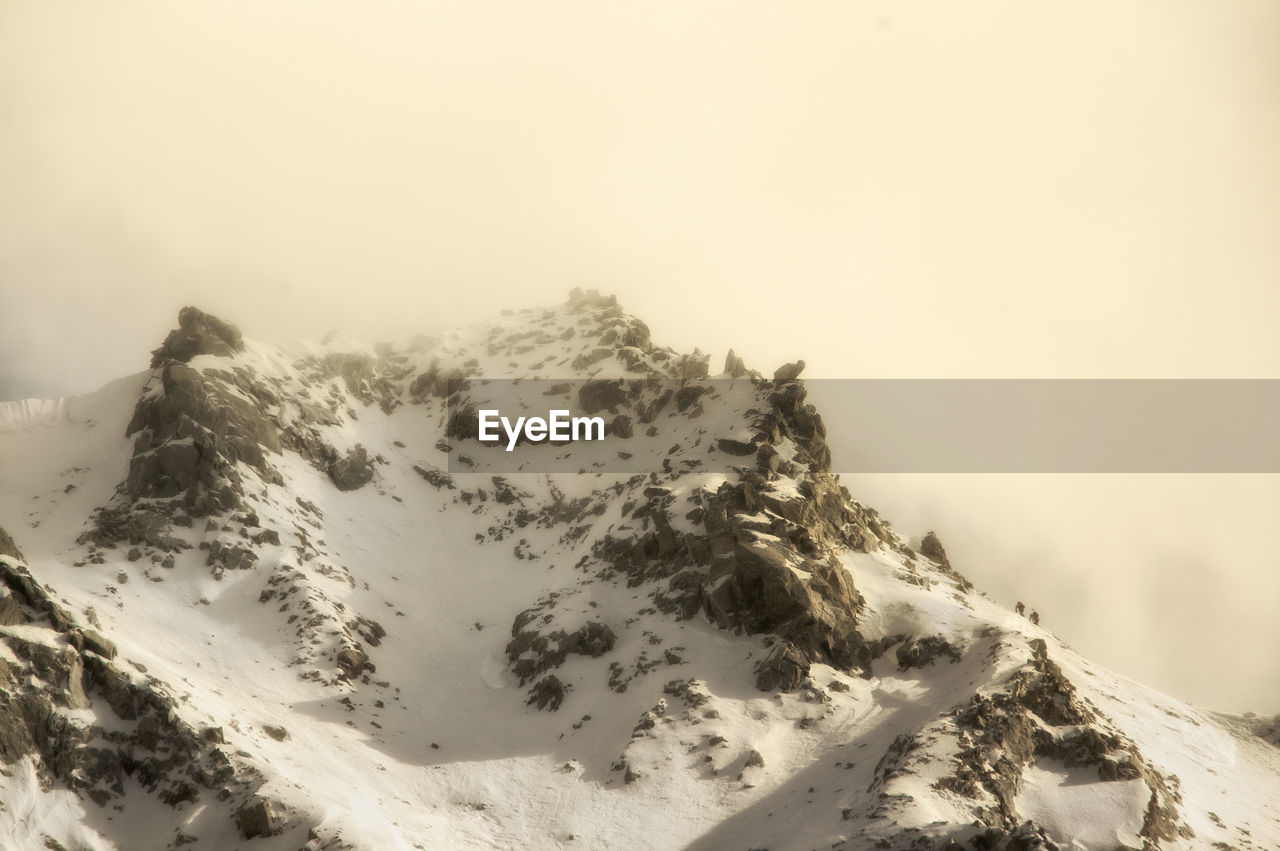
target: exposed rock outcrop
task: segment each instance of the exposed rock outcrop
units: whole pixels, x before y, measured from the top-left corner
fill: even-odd
[[[177,498],[193,517],[239,508],[243,485],[236,463],[243,463],[257,471],[267,481],[278,483],[282,481],[269,462],[269,455],[281,453],[280,431],[266,411],[268,405],[279,404],[267,391],[242,378],[245,386],[257,391],[257,399],[244,393],[236,382],[228,382],[221,373],[210,374],[170,362],[161,369],[161,392],[145,396],[138,404],[126,434],[136,436],[125,492],[131,500]]]
[[[921,668],[934,664],[936,660],[944,656],[952,662],[959,662],[961,658],[961,651],[941,635],[932,635],[919,638],[911,637],[905,640],[897,647],[896,656],[900,669]]]
[[[724,366],[724,372],[734,378],[738,378],[746,375],[748,371],[742,358],[735,353],[733,349],[729,349],[726,358]]]
[[[624,382],[612,380],[599,380],[584,383],[579,390],[578,403],[581,410],[586,414],[591,415],[604,411],[611,410],[626,402],[628,398],[628,392]]]
[[[274,833],[278,825],[278,818],[270,801],[259,797],[255,797],[241,807],[237,814],[237,824],[241,837],[245,839],[269,836]]]
[[[617,637],[611,628],[600,622],[589,622],[569,634],[561,629],[543,633],[530,627],[539,620],[543,610],[536,608],[518,614],[512,629],[512,638],[506,648],[507,655],[522,685],[546,671],[559,667],[570,654],[599,657],[612,650]]]
[[[805,367],[805,360],[798,360],[797,362],[787,363],[775,370],[773,379],[780,382],[795,380],[802,373]]]
[[[920,554],[946,568],[951,567],[946,551],[936,533],[931,530],[923,538],[919,549]]]
[[[11,765],[23,756],[35,756],[40,775],[47,781],[57,781],[102,807],[125,794],[124,779],[130,776],[168,805],[179,808],[202,797],[230,796],[251,787],[221,748],[181,720],[175,700],[148,682],[141,682],[114,664],[115,646],[94,630],[83,628],[24,569],[0,560],[0,600],[7,600],[8,619],[34,626],[45,616],[51,625],[0,637],[17,664],[0,659],[0,763]],[[117,716],[106,728],[84,723],[66,710],[87,710],[97,705]]]
[[[357,445],[341,458],[333,462],[328,471],[330,478],[338,489],[344,491],[356,490],[370,482],[374,476],[373,460],[363,446]]]
[[[829,472],[830,457],[820,416],[806,401],[802,382],[757,382],[759,407],[751,440],[719,438],[718,450],[742,457],[756,456],[756,462],[714,492],[698,491],[683,510],[696,524],[691,531],[678,514],[672,490],[638,481],[631,486],[645,497],[628,515],[653,530],[629,539],[606,536],[596,547],[596,555],[613,569],[624,573],[632,584],[657,582],[653,597],[657,608],[688,618],[700,608],[720,627],[746,633],[771,635],[779,639],[773,653],[758,669],[757,684],[764,689],[798,687],[813,661],[866,673],[873,655],[857,629],[861,601],[848,572],[832,554],[844,547],[868,551],[895,540],[874,513],[857,504]],[[790,442],[789,461],[783,462],[776,446]],[[785,475],[792,480],[788,488],[775,490],[773,485]]]
[[[963,731],[962,742],[969,743],[956,757],[953,773],[938,782],[937,787],[976,800],[984,789],[997,803],[987,822],[1002,832],[1014,831],[1024,822],[1016,807],[1016,799],[1022,788],[1023,769],[1039,758],[1061,761],[1067,768],[1096,766],[1099,782],[1142,779],[1151,793],[1140,835],[1151,844],[1192,835],[1178,815],[1175,792],[1162,774],[1146,762],[1136,746],[1080,700],[1073,685],[1048,656],[1044,640],[1031,641],[1032,657],[1028,665],[1014,674],[1002,691],[994,694],[978,694],[951,714],[957,727]]]
[[[193,306],[185,306],[179,312],[179,327],[170,332],[160,347],[152,353],[151,368],[163,366],[168,361],[186,363],[198,355],[228,356],[243,351],[244,347],[241,333],[236,326],[215,316],[208,314]]]
[[[21,561],[26,561],[13,538],[0,526],[0,556],[8,556]]]

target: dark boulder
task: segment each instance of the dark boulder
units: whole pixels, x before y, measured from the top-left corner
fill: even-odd
[[[346,646],[336,654],[336,663],[343,674],[349,678],[357,677],[367,668],[373,668],[366,653],[357,647]]]
[[[365,448],[358,444],[343,457],[333,462],[329,469],[329,477],[340,491],[350,491],[358,489],[371,481],[374,476],[373,462]]]
[[[82,632],[84,649],[96,653],[106,659],[114,659],[118,653],[114,644],[99,633],[91,629],[84,629]]]
[[[600,622],[589,622],[568,636],[564,643],[565,648],[568,652],[596,658],[612,650],[616,641],[616,635],[608,626]]]
[[[242,838],[247,839],[269,836],[274,833],[278,825],[278,818],[271,803],[260,797],[255,797],[239,809],[237,816],[237,824]]]
[[[711,392],[712,388],[707,385],[690,384],[682,387],[678,390],[675,396],[677,411],[683,413],[696,403],[703,395]]]
[[[721,451],[731,455],[744,457],[756,453],[756,445],[728,438],[719,438],[717,441],[717,446]]]
[[[625,414],[617,414],[609,424],[608,429],[608,435],[624,439],[631,438],[634,433],[634,427],[631,417]]]
[[[786,641],[780,641],[775,644],[769,655],[756,666],[755,671],[756,676],[755,685],[762,691],[775,691],[788,692],[799,688],[808,677],[810,666],[809,660],[798,648]]]
[[[571,687],[552,674],[541,679],[529,692],[527,704],[532,705],[541,710],[554,711],[558,710]]]

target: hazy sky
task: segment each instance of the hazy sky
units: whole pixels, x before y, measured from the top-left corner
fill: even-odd
[[[1280,377],[1280,5],[1270,1],[1202,2],[637,3],[21,2],[0,3],[0,398],[80,392],[142,367],[183,303],[197,302],[263,339],[342,333],[380,339],[481,319],[501,308],[557,302],[573,284],[614,291],[663,343],[722,354],[730,345],[761,369],[801,355],[816,377]],[[1280,487],[1274,477],[1171,479],[901,478],[849,483],[895,508],[899,526],[932,523],[966,553],[962,568],[1003,599],[1037,593],[1056,630],[1101,661],[1181,696],[1232,709],[1280,710],[1279,626],[1240,622],[1263,614],[1259,591],[1280,566],[1265,538],[1280,514]],[[1117,586],[1106,601],[1087,599],[1079,574]],[[1258,649],[1221,660],[1233,642]]]

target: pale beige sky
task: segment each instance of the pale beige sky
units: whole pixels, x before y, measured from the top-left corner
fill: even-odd
[[[730,345],[760,369],[801,356],[816,376],[1005,376],[1280,377],[1280,5],[1269,0],[1132,2],[690,3],[131,2],[107,4],[11,0],[0,10],[0,398],[80,392],[140,367],[186,301],[224,313],[256,337],[318,336],[335,327],[355,337],[390,337],[482,318],[500,309],[553,302],[578,283],[613,291],[668,344],[722,354]],[[967,510],[954,482],[881,495],[920,523],[924,504]],[[1259,489],[1207,488],[1217,501],[1249,489],[1249,504],[1280,508],[1280,490],[1271,479]],[[1132,497],[1097,488],[1111,518],[1120,539]],[[1018,580],[989,547],[992,589],[1017,596]],[[1280,710],[1280,662],[1265,686],[1236,687]],[[1203,535],[1187,556],[1206,565],[1222,538]],[[1226,693],[1174,678],[1189,698]],[[1045,532],[1045,547],[1066,547],[1066,527]],[[1225,628],[1236,604],[1220,604],[1210,621]],[[1140,539],[1116,559],[1147,562]],[[996,485],[981,499],[1024,501]],[[1250,637],[1280,647],[1280,627]],[[1276,556],[1251,556],[1272,571]]]

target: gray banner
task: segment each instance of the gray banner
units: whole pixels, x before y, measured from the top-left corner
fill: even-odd
[[[825,423],[833,471],[858,473],[1280,473],[1280,379],[1172,380],[812,380],[801,382]],[[451,473],[590,472],[634,474],[687,468],[719,473],[756,464],[759,447],[768,441],[759,429],[779,388],[773,381],[738,379],[583,381],[470,379],[450,397]],[[579,440],[555,440],[555,419],[592,418],[592,437],[602,425],[603,439],[584,440],[586,421],[579,422]],[[479,410],[498,412],[487,416],[493,441],[479,441]],[[546,434],[538,440],[538,423],[529,431],[529,418],[548,420]]]

